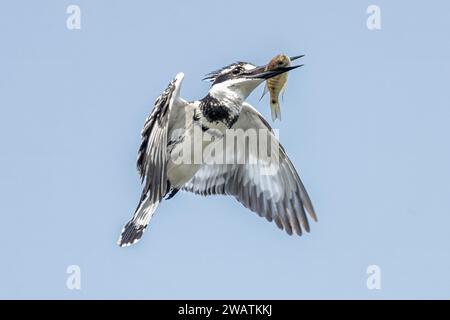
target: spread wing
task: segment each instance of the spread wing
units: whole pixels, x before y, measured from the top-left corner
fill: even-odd
[[[118,243],[122,246],[129,245],[139,240],[157,206],[161,200],[167,193],[170,187],[167,177],[166,166],[168,158],[167,149],[167,144],[169,131],[170,115],[186,105],[185,101],[181,99],[179,95],[181,83],[184,76],[183,73],[179,73],[172,81],[161,95],[156,99],[153,110],[147,119],[141,132],[141,143],[138,154],[137,163],[137,169],[143,183],[143,191],[137,208],[132,219],[125,225]]]
[[[156,99],[153,110],[146,120],[143,128],[141,132],[141,144],[138,152],[137,165],[138,172],[145,186],[144,191],[151,189],[155,199],[163,197],[166,191],[165,167],[167,160],[167,145],[169,124],[170,116],[172,108],[179,108],[185,105],[185,101],[181,99],[179,95],[181,83],[184,73],[179,73],[172,81],[161,95]]]
[[[298,174],[283,148],[276,138],[269,124],[253,107],[245,103],[238,120],[234,125],[232,129],[263,129],[256,131],[265,133],[270,149],[277,151],[269,157],[262,156],[260,150],[263,135],[257,134],[258,148],[246,148],[248,154],[243,155],[242,149],[235,146],[230,147],[231,143],[226,143],[226,152],[228,157],[230,152],[236,153],[235,162],[222,164],[204,164],[190,181],[184,186],[184,190],[202,195],[220,194],[233,196],[246,207],[270,221],[274,221],[279,228],[284,230],[289,234],[295,233],[301,235],[303,230],[310,232],[307,213],[313,220],[317,221],[316,215],[310,199]]]

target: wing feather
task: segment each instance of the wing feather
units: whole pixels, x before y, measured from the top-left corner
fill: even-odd
[[[220,194],[233,196],[246,207],[270,221],[274,221],[279,228],[285,230],[289,235],[294,233],[301,235],[303,230],[310,232],[306,211],[313,220],[317,220],[315,212],[310,199],[298,174],[281,144],[277,141],[272,129],[265,119],[252,107],[248,104],[244,103],[239,119],[234,125],[233,129],[266,129],[268,136],[268,144],[278,150],[278,163],[274,162],[272,158],[263,158],[251,148],[249,157],[257,158],[257,163],[246,162],[242,164],[203,164],[198,171],[190,181],[182,188],[187,191],[202,195]],[[238,159],[244,155],[239,154],[233,159]],[[225,152],[230,152],[230,148]]]
[[[170,117],[172,109],[184,107],[185,102],[179,96],[180,86],[184,75],[180,72],[171,82],[162,94],[156,99],[153,110],[145,122],[141,134],[141,144],[139,148],[137,162],[137,169],[142,181],[144,185],[140,200],[132,219],[125,225],[118,242],[120,246],[125,246],[133,244],[140,239],[153,214],[162,198],[168,193],[170,186],[167,176],[166,167],[168,160],[167,148],[168,140]]]

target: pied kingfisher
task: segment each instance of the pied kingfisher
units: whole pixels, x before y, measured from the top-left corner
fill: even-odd
[[[284,149],[279,143],[272,128],[259,112],[244,100],[264,81],[301,66],[279,67],[268,71],[265,66],[258,67],[247,62],[237,62],[210,73],[206,77],[212,84],[208,94],[201,100],[188,102],[180,97],[180,89],[184,74],[180,72],[157,99],[141,133],[141,143],[138,154],[137,168],[143,182],[143,191],[138,205],[132,218],[124,227],[117,243],[121,246],[127,246],[139,241],[157,207],[164,197],[172,198],[180,189],[202,195],[213,195],[217,194],[233,196],[246,207],[270,221],[274,221],[279,228],[284,230],[290,235],[294,232],[301,236],[302,228],[309,233],[309,227],[306,211],[312,219],[317,220],[311,201],[299,176]],[[225,139],[225,131],[232,130],[265,130],[269,139],[275,142],[278,159],[263,157],[257,148],[249,148],[247,158],[256,159],[256,164],[245,161],[237,163],[217,163],[193,161],[191,154],[191,161],[177,162],[182,156],[181,146],[198,143],[203,149],[211,145],[211,141]],[[196,130],[203,133],[210,132],[213,138],[204,140],[195,135]],[[276,165],[277,169],[273,174],[266,174],[267,168]],[[240,151],[225,149],[226,155]],[[268,140],[259,134],[257,140]],[[275,143],[269,142],[272,147]]]

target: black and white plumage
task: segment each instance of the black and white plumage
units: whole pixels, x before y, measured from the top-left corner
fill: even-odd
[[[203,164],[190,181],[183,186],[183,190],[206,196],[211,195],[229,195],[233,196],[246,207],[270,221],[274,221],[279,228],[284,229],[290,236],[294,231],[297,235],[302,235],[302,227],[306,232],[310,230],[305,208],[313,219],[317,220],[311,201],[294,167],[283,148],[276,139],[270,126],[265,120],[262,115],[249,104],[244,103],[238,121],[230,128],[247,130],[253,128],[267,130],[269,137],[274,148],[277,148],[279,157],[277,163],[270,162],[272,158],[264,159],[258,157],[258,153],[249,148],[249,157],[258,158],[256,162],[236,160],[237,164]],[[235,159],[242,159],[243,155],[236,151]],[[272,170],[277,173],[268,172]],[[226,149],[227,153],[232,152]]]
[[[175,78],[168,86],[164,92],[156,99],[153,110],[145,122],[144,127],[141,132],[141,143],[138,154],[137,165],[137,169],[143,184],[143,191],[137,208],[133,217],[124,227],[118,243],[122,246],[133,244],[140,239],[151,218],[159,203],[170,190],[171,186],[170,182],[167,176],[167,168],[168,160],[167,147],[170,141],[169,140],[170,115],[173,109],[177,111],[187,104],[179,96],[180,84],[185,74],[180,73]]]
[[[180,87],[184,75],[179,73],[156,101],[154,108],[144,125],[137,163],[138,171],[143,181],[143,191],[137,208],[132,219],[125,225],[118,243],[121,246],[131,245],[140,239],[158,205],[164,197],[171,198],[180,190],[191,192],[202,195],[232,195],[246,207],[270,221],[274,221],[279,228],[283,229],[289,234],[295,233],[301,236],[302,230],[309,231],[307,213],[316,221],[316,216],[310,199],[294,167],[270,126],[258,111],[244,101],[249,95],[264,80],[295,68],[289,67],[267,72],[264,67],[259,67],[243,62],[237,62],[209,74],[205,77],[213,83],[205,98],[190,103],[180,98]],[[258,143],[261,139],[277,152],[278,158],[262,157],[257,148],[241,148],[237,145],[229,147],[227,143],[229,130],[254,130],[266,132],[265,136],[256,135]],[[240,161],[215,163],[204,156],[201,162],[195,161],[195,153],[189,154],[187,162],[184,150],[199,142],[203,149],[225,141],[223,152],[225,156],[232,156]],[[197,141],[196,130],[215,137],[215,139]]]

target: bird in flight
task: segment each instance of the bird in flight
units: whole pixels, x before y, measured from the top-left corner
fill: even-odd
[[[180,89],[184,74],[180,73],[173,79],[163,93],[156,99],[153,110],[146,120],[141,133],[141,143],[138,154],[137,168],[143,182],[143,190],[137,207],[131,220],[125,224],[118,241],[119,246],[128,246],[137,242],[142,236],[160,202],[165,198],[170,199],[180,190],[202,195],[228,195],[234,197],[247,208],[270,221],[274,221],[279,228],[290,234],[302,235],[302,230],[310,231],[307,215],[317,222],[313,206],[305,188],[297,172],[277,138],[274,131],[260,113],[244,100],[264,81],[295,69],[300,66],[281,66],[276,68],[258,67],[250,63],[236,62],[208,74],[205,79],[211,81],[212,85],[205,97],[199,100],[188,102],[180,97]],[[269,158],[264,149],[270,149],[271,153]]]

